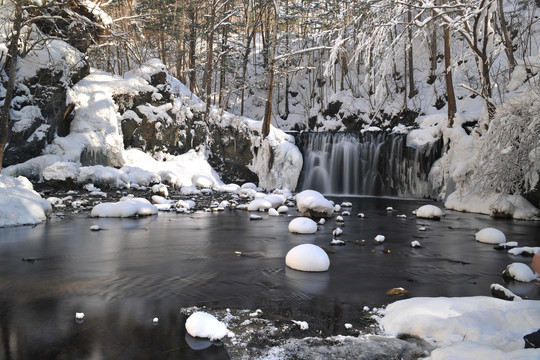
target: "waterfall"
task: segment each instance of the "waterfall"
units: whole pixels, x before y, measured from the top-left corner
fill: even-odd
[[[363,134],[357,133],[305,133],[301,139],[304,158],[304,164],[298,190],[313,189],[325,194],[342,194],[388,196],[406,196],[422,198],[429,197],[434,193],[428,181],[428,175],[434,161],[440,157],[442,147],[440,142],[417,149],[406,145],[406,135],[383,132],[367,132]]]

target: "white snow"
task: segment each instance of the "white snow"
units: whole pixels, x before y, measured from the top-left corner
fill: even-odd
[[[304,190],[296,195],[295,198],[297,206],[300,212],[304,213],[308,211],[314,211],[318,213],[324,214],[324,216],[329,217],[333,214],[334,210],[334,206],[331,201],[327,200],[322,194],[314,190]]]
[[[255,199],[248,204],[247,210],[250,211],[265,211],[273,207],[271,202],[267,200],[262,198],[257,198],[259,199]]]
[[[126,217],[143,216],[154,215],[158,213],[158,208],[147,200],[143,198],[136,198],[126,197],[115,203],[108,202],[99,204],[94,207],[91,212],[91,217]]]
[[[380,235],[375,236],[374,240],[376,244],[381,244],[385,241],[385,237],[386,236],[378,234]]]
[[[306,217],[299,217],[294,219],[290,222],[288,226],[289,232],[293,233],[304,234],[311,234],[317,232],[317,223],[311,219]]]
[[[481,230],[475,234],[476,241],[484,243],[493,244],[501,244],[506,242],[506,238],[503,232],[497,229],[489,227],[490,228],[485,228]]]
[[[440,219],[440,218],[443,214],[441,209],[436,206],[432,205],[423,205],[415,211],[416,216],[420,218],[433,219]]]
[[[268,215],[271,216],[279,216],[279,212],[274,208],[270,208],[269,210],[268,208]]]
[[[21,176],[16,178],[4,175],[0,175],[0,227],[23,225],[29,225],[38,224],[47,219],[47,215],[52,209],[51,203],[41,197],[38,193],[33,190],[33,186],[26,178]]]
[[[83,319],[85,315],[84,313],[80,312],[76,312],[75,314],[75,318],[79,320]]]
[[[504,275],[521,282],[529,282],[535,280],[537,277],[528,265],[521,263],[513,263],[509,265],[503,272]]]
[[[540,323],[540,301],[509,301],[488,297],[478,296],[476,297],[446,298],[425,298],[421,297],[401,300],[388,305],[386,309],[382,311],[383,317],[378,320],[381,328],[387,335],[395,336],[408,334],[425,340],[438,347],[432,353],[430,359],[488,359],[495,360],[518,359],[538,359],[540,355],[540,349],[524,349],[523,336],[537,330]]]
[[[307,322],[303,321],[292,320],[292,322],[300,327],[300,329],[304,331],[309,329],[309,324]]]
[[[188,333],[193,337],[206,338],[210,339],[211,341],[223,339],[226,336],[233,336],[231,332],[229,332],[225,324],[217,319],[212,315],[205,312],[195,312],[189,316],[186,322],[185,326]]]
[[[287,254],[285,260],[287,266],[298,271],[313,272],[322,272],[327,271],[330,265],[330,261],[328,256],[324,250],[318,246],[311,244],[301,244],[291,249]]]

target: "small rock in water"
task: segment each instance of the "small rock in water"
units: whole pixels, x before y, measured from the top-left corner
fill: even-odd
[[[331,243],[330,244],[330,245],[335,246],[344,246],[345,244],[346,243],[342,240],[338,239],[332,239]]]
[[[411,242],[411,246],[414,248],[418,248],[422,246],[421,245],[419,241],[415,240]]]
[[[347,208],[352,207],[352,203],[350,202],[342,202],[341,206],[342,208],[347,207]]]
[[[75,319],[78,324],[79,322],[79,324],[84,322],[84,315],[85,317],[84,313],[80,312],[76,312],[75,315]]]
[[[326,220],[323,218],[321,218],[318,223],[320,225],[326,224],[325,223]]]
[[[344,220],[342,216],[337,216],[336,218],[336,222],[344,222]]]
[[[336,212],[340,212],[341,210],[341,206],[338,204],[337,203],[334,207],[334,211]]]
[[[348,211],[343,211],[342,214],[344,216],[350,216],[350,212]]]
[[[374,239],[375,244],[382,244],[385,240],[385,236],[381,235],[377,235]]]
[[[90,228],[91,231],[100,231],[101,229],[99,225],[92,225]]]
[[[333,232],[333,236],[335,237],[339,236],[343,234],[343,230],[342,229],[338,227],[339,228],[334,229]]]
[[[261,220],[262,218],[263,217],[258,215],[252,214],[250,216],[250,220]]]
[[[404,214],[398,214],[397,217],[400,218],[405,218],[408,217]]]
[[[158,324],[159,320],[157,317],[154,317],[153,320],[153,324],[154,326]]]
[[[357,217],[361,218],[364,218],[365,217],[364,213],[359,213],[358,212]]]
[[[346,329],[350,329],[354,326],[353,325],[349,323],[347,323],[345,324],[344,325]]]
[[[386,211],[394,211],[393,207],[390,206],[386,208]]]
[[[418,230],[421,231],[426,231],[426,227],[419,227]]]
[[[407,290],[401,287],[397,288],[395,288],[388,290],[386,294],[389,295],[396,295],[407,294],[408,292]]]

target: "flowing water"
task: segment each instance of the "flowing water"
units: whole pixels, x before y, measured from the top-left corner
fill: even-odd
[[[303,135],[304,165],[299,189],[312,189],[327,194],[349,194],[397,196],[424,198],[436,195],[438,189],[433,189],[428,181],[428,175],[434,161],[441,156],[441,145],[439,141],[421,148],[408,147],[406,141],[407,135],[382,132],[367,132],[363,134],[357,133],[309,133]]]
[[[360,327],[364,319],[363,306],[378,307],[408,296],[490,296],[490,284],[503,284],[519,295],[540,299],[539,283],[504,283],[500,273],[512,262],[530,263],[530,258],[511,255],[475,241],[474,232],[491,225],[503,231],[509,240],[519,242],[520,246],[539,246],[539,223],[492,219],[487,216],[449,211],[441,221],[418,220],[410,213],[426,201],[391,198],[356,197],[352,198],[334,198],[337,202],[352,201],[351,216],[345,216],[344,234],[345,246],[331,247],[332,231],[336,224],[334,219],[329,220],[315,235],[290,234],[286,228],[293,216],[270,217],[263,213],[263,221],[250,221],[248,212],[230,211],[219,213],[198,212],[189,215],[161,212],[158,216],[135,219],[91,219],[84,215],[69,215],[38,226],[0,229],[0,359],[178,359],[227,359],[228,355],[224,346],[211,346],[198,352],[184,329],[185,315],[180,314],[180,308],[194,306],[221,309],[262,309],[265,314],[290,319],[308,321],[312,335],[346,334],[343,325],[348,322]],[[322,273],[303,273],[286,268],[284,257],[291,248],[301,243],[312,243],[332,249],[330,271]],[[410,294],[399,297],[386,296],[386,290],[404,286]],[[384,245],[374,245],[371,240],[378,234],[386,235]],[[74,312],[85,312],[84,322],[76,323]],[[423,247],[417,249],[410,246],[412,240],[419,240]],[[99,232],[89,231],[94,223],[105,229]],[[353,242],[366,239],[365,247]],[[152,323],[153,317],[160,318],[157,326]],[[365,218],[356,217],[357,212],[364,212]],[[408,218],[398,218],[396,214],[406,214]],[[236,256],[236,250],[249,256]],[[397,211],[385,211],[390,205]],[[289,215],[300,216],[291,209]],[[36,258],[22,262],[21,258]]]

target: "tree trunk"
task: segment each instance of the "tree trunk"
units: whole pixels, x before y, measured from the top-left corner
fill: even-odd
[[[435,21],[432,21],[431,25],[432,27],[432,31],[430,47],[430,54],[431,52],[430,61],[430,74],[429,78],[428,83],[431,84],[435,83],[436,77],[438,55],[437,48],[437,25]],[[437,2],[438,1],[434,0],[433,4],[437,7]],[[435,17],[435,11],[431,14]]]
[[[509,78],[517,65],[515,57],[514,57],[512,40],[510,37],[508,30],[508,27],[504,13],[503,0],[498,0],[499,12],[498,11],[500,21],[502,37],[505,45],[505,52],[507,56],[509,64]]]
[[[189,88],[192,93],[197,92],[196,67],[196,59],[195,55],[196,51],[197,31],[196,32],[197,24],[197,15],[193,6],[193,4],[191,4],[188,10],[188,15],[190,23],[189,49],[189,70],[188,68]]]
[[[207,42],[207,56],[204,76],[205,80],[206,98],[206,107],[204,119],[207,121],[209,117],[211,101],[212,85],[213,59],[213,43],[214,33],[215,15],[216,17],[215,9],[216,1],[211,1],[211,12],[209,21],[209,32]]]
[[[271,118],[272,114],[273,94],[274,83],[275,61],[275,51],[277,39],[278,21],[278,10],[274,5],[274,14],[272,34],[271,44],[270,47],[268,77],[268,89],[264,115],[262,127],[262,137],[265,138],[269,135],[270,130]]]
[[[408,70],[409,88],[409,92],[408,96],[410,100],[415,96],[417,92],[415,88],[414,79],[413,53],[413,44],[412,21],[412,9],[410,5],[407,12],[408,30],[409,45],[407,49],[408,61]]]
[[[449,128],[453,127],[455,115],[457,111],[456,104],[453,81],[452,72],[451,66],[452,66],[451,60],[450,37],[450,30],[448,24],[443,24],[444,50],[445,76],[447,95],[448,126]]]
[[[6,94],[0,116],[0,174],[2,169],[4,150],[9,138],[9,127],[11,103],[14,95],[15,81],[17,71],[18,49],[18,44],[20,36],[22,23],[22,10],[23,0],[15,0],[15,10],[13,26],[14,33],[10,41],[7,57],[4,68],[8,74],[8,82],[6,88]]]

